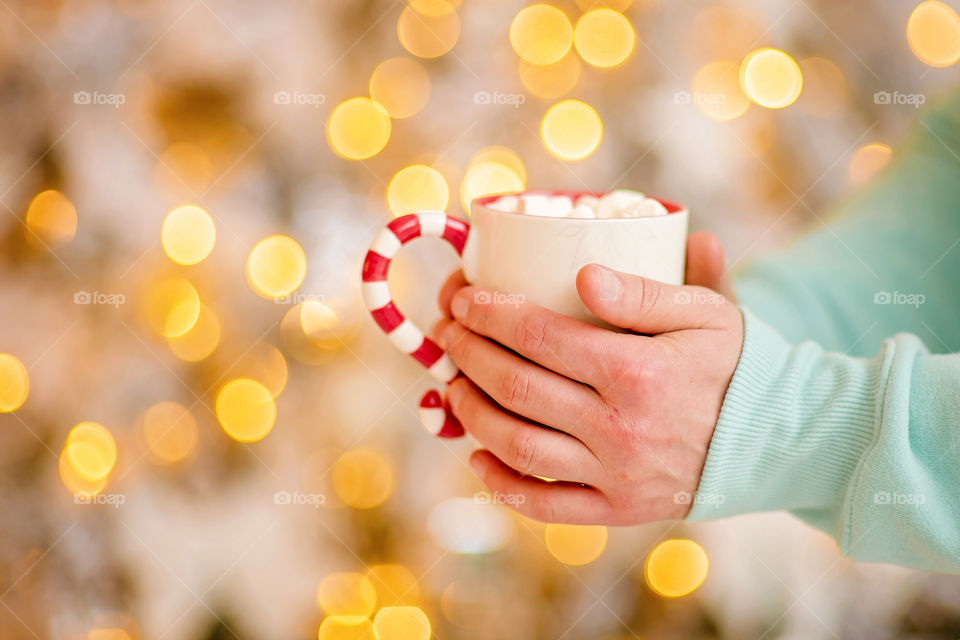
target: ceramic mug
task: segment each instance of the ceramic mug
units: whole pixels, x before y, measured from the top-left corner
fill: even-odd
[[[463,272],[468,283],[490,290],[503,301],[532,302],[556,312],[604,327],[603,323],[584,306],[576,290],[576,275],[583,266],[592,263],[676,285],[683,284],[688,218],[687,208],[659,198],[669,214],[657,217],[596,219],[548,217],[507,212],[490,207],[501,195],[496,195],[472,200],[470,222],[438,212],[413,213],[394,219],[379,233],[365,257],[362,274],[364,302],[376,322],[399,349],[413,357],[439,381],[450,384],[460,373],[445,352],[399,311],[393,301],[387,281],[390,262],[402,246],[417,237],[444,238],[461,257]],[[464,433],[459,423],[444,407],[440,393],[431,389],[420,399],[420,420],[430,433],[443,437],[458,437]],[[604,193],[568,191],[527,191],[538,194],[576,198],[585,195],[600,197]]]

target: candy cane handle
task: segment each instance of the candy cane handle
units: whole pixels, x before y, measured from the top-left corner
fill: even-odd
[[[458,375],[460,371],[445,352],[400,312],[394,303],[387,280],[390,263],[402,246],[418,237],[434,237],[444,239],[461,255],[469,233],[469,223],[440,212],[423,212],[402,216],[392,221],[378,234],[365,258],[362,273],[364,303],[377,324],[400,350],[414,358],[438,380],[449,385]],[[421,423],[430,433],[442,437],[461,437],[464,433],[462,426],[444,405],[440,391],[430,390],[421,398],[419,412]]]

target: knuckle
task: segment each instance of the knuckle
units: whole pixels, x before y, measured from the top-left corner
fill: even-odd
[[[529,356],[535,357],[543,353],[548,344],[548,338],[552,331],[551,320],[543,313],[530,313],[517,324],[515,339],[520,349]]]
[[[537,464],[541,456],[538,444],[534,434],[528,429],[518,429],[511,438],[508,447],[507,457],[509,462],[514,469],[520,473],[526,475],[531,473]]]
[[[530,391],[531,382],[529,373],[521,368],[515,368],[501,377],[499,390],[501,399],[507,407],[515,410],[525,407],[527,404]]]
[[[552,523],[560,522],[562,518],[562,510],[560,504],[552,494],[548,491],[542,493],[534,498],[530,503],[529,512],[530,517],[543,522]]]
[[[638,310],[641,315],[650,314],[657,310],[660,306],[663,294],[662,288],[645,279],[640,279],[637,284],[638,290],[636,294],[639,301],[639,306]]]

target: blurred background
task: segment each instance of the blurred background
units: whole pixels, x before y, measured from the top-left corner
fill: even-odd
[[[696,525],[668,522],[633,528],[547,526],[521,517],[486,493],[465,464],[471,443],[430,438],[419,425],[415,403],[431,382],[419,365],[393,348],[361,308],[360,262],[378,228],[403,211],[438,208],[462,216],[471,197],[529,187],[632,188],[684,202],[692,211],[692,227],[719,234],[733,266],[826,223],[831,208],[883,166],[921,107],[956,81],[960,42],[957,2],[773,0],[670,2],[663,0],[560,0],[541,6],[512,0],[0,0],[0,638],[94,640],[262,638],[516,638],[624,640],[630,638],[957,638],[960,634],[960,578],[845,560],[832,540],[784,515],[761,515]],[[399,255],[390,277],[401,306],[424,326],[436,319],[435,291],[457,262],[445,244],[425,241]]]

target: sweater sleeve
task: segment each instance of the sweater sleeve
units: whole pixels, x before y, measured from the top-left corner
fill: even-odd
[[[956,93],[920,119],[916,132],[882,176],[786,253],[755,262],[736,279],[745,323],[745,337],[741,357],[726,395],[689,520],[700,520],[757,511],[786,510],[833,536],[846,554],[856,558],[960,573],[960,353],[960,294],[956,284],[960,271],[960,96]]]

